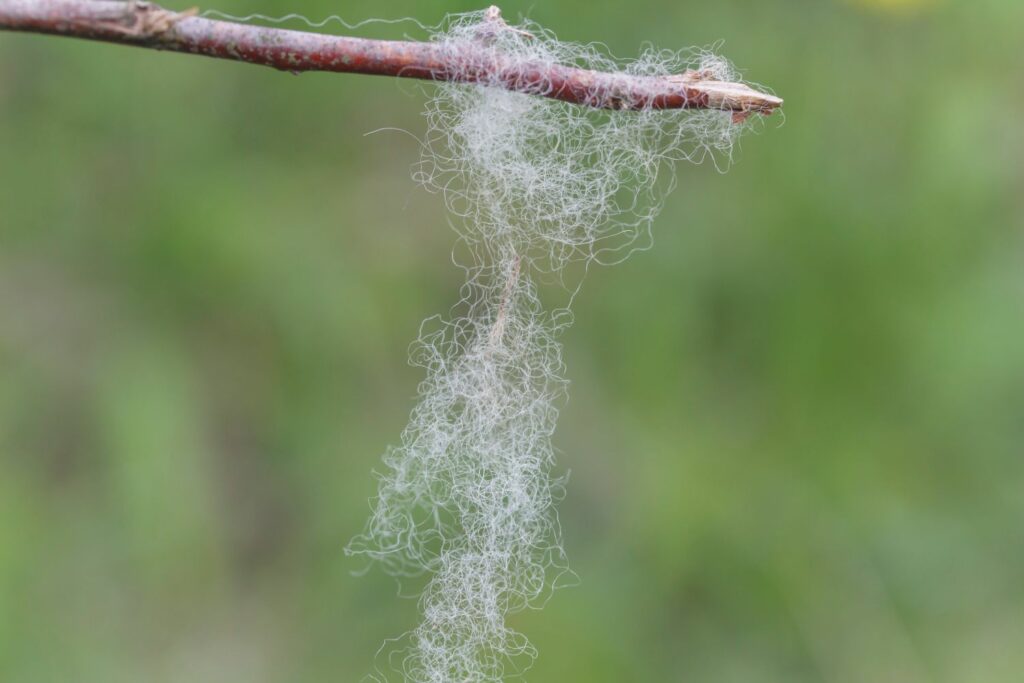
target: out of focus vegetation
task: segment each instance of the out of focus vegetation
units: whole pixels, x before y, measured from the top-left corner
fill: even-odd
[[[680,186],[655,226],[656,246],[619,267],[591,272],[565,340],[571,391],[557,438],[572,477],[561,509],[567,548],[582,585],[558,592],[545,610],[513,618],[541,650],[529,681],[1016,683],[1024,670],[1024,266],[1024,4],[1017,0],[759,0],[504,3],[509,18],[524,11],[568,40],[604,40],[617,54],[632,54],[644,40],[667,48],[725,40],[723,52],[786,99],[787,121],[745,141],[728,175],[709,166],[679,168]],[[452,304],[461,276],[448,260],[453,238],[441,202],[408,178],[418,152],[414,138],[382,127],[421,131],[419,85],[363,77],[285,74],[229,63],[44,37],[0,34],[0,680],[14,683],[155,681],[229,683],[358,681],[381,641],[416,623],[416,602],[397,598],[395,582],[343,556],[342,547],[364,522],[379,456],[404,425],[421,373],[404,362],[421,319]],[[223,2],[221,11],[439,20],[445,12],[479,8],[467,2]],[[409,24],[364,29],[372,37],[419,35]]]

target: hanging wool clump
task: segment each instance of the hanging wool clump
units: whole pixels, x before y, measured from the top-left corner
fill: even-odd
[[[555,507],[562,481],[552,475],[555,451],[552,438],[566,385],[558,335],[571,320],[568,304],[549,310],[542,305],[538,284],[557,283],[572,298],[578,287],[566,269],[572,262],[613,263],[650,244],[650,226],[670,186],[674,161],[728,160],[745,117],[710,109],[658,109],[631,102],[603,102],[607,89],[587,94],[588,108],[540,96],[559,86],[543,75],[561,64],[617,74],[623,81],[676,75],[727,82],[738,80],[729,62],[706,51],[647,51],[630,63],[613,59],[596,46],[564,43],[533,22],[510,27],[493,10],[453,16],[432,39],[467,76],[448,79],[479,84],[439,83],[426,109],[428,131],[416,177],[427,187],[440,191],[457,222],[467,279],[451,318],[429,318],[412,350],[411,360],[426,369],[418,400],[399,444],[387,451],[371,518],[347,551],[370,557],[396,576],[430,575],[420,599],[422,622],[386,647],[379,682],[398,676],[414,683],[496,682],[526,669],[537,654],[525,637],[506,626],[507,614],[542,603],[567,567]],[[516,93],[507,89],[510,69],[516,80]]]

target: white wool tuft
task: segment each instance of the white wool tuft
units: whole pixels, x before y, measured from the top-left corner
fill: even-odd
[[[471,257],[457,316],[425,322],[410,358],[427,372],[400,444],[387,451],[371,518],[348,552],[368,556],[399,577],[427,573],[432,576],[420,599],[423,619],[419,626],[388,646],[386,668],[373,679],[434,683],[497,682],[526,670],[536,654],[525,637],[505,626],[507,614],[543,602],[560,573],[567,572],[555,504],[562,482],[551,475],[555,452],[551,441],[565,384],[558,334],[571,318],[566,309],[545,311],[538,296],[537,279],[547,274],[574,293],[576,286],[565,284],[564,269],[571,262],[614,262],[649,244],[649,227],[671,182],[671,161],[701,161],[710,153],[727,160],[740,129],[726,112],[683,110],[610,111],[578,106],[494,87],[440,83],[427,107],[428,133],[416,179],[443,194]],[[693,68],[720,80],[737,80],[729,62],[706,52],[647,51],[629,64],[614,60],[595,46],[560,43],[550,32],[532,23],[511,27],[482,12],[454,16],[434,38],[470,70],[495,57],[525,64],[571,65],[622,74],[622,78],[678,74]],[[531,92],[542,93],[552,86],[541,78],[530,83]]]

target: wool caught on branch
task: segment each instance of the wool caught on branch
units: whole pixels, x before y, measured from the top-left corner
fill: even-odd
[[[436,81],[426,104],[427,127],[415,179],[443,196],[459,236],[458,263],[467,278],[449,315],[427,318],[409,357],[426,372],[400,442],[385,451],[369,521],[346,550],[400,577],[423,576],[420,623],[384,646],[372,680],[414,683],[501,683],[526,671],[538,653],[506,620],[511,613],[543,604],[568,570],[555,503],[562,497],[564,478],[556,475],[553,436],[567,384],[558,336],[572,321],[570,305],[590,264],[612,264],[651,244],[650,227],[674,181],[674,162],[729,161],[737,137],[752,126],[751,113],[771,114],[783,101],[743,83],[729,61],[706,50],[645,50],[636,60],[616,60],[594,44],[565,43],[534,22],[508,25],[496,8],[451,16],[424,42],[375,41],[243,25],[172,12],[147,3],[104,0],[0,0],[0,28],[74,36],[244,61],[291,71],[321,70],[402,76]],[[550,303],[564,293],[561,307]]]

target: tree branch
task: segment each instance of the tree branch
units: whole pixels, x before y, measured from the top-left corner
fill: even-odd
[[[593,107],[623,109],[664,108],[718,109],[733,112],[735,120],[742,120],[752,113],[771,114],[784,101],[741,84],[710,80],[703,74],[693,71],[670,77],[643,77],[593,71],[569,66],[517,61],[488,49],[484,41],[455,52],[439,43],[373,40],[247,25],[198,17],[196,9],[176,13],[149,2],[108,0],[0,0],[0,29],[66,36],[252,63],[291,72],[320,71],[382,75],[431,80],[497,84],[508,89]],[[505,26],[496,7],[491,8],[486,17]]]

